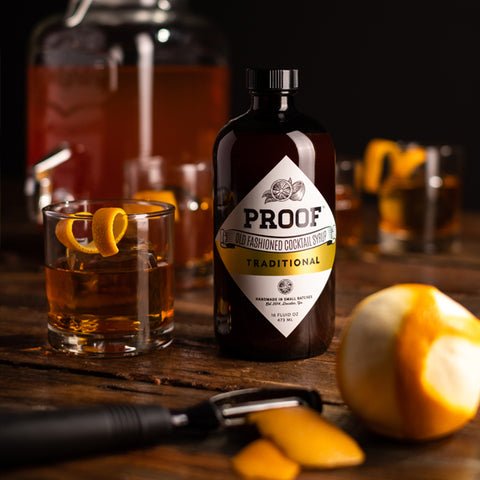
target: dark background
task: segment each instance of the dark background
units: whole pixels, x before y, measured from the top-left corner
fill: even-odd
[[[480,150],[478,139],[480,100],[480,74],[477,66],[480,48],[480,2],[461,0],[450,2],[417,1],[413,2],[392,0],[383,2],[302,0],[191,0],[192,9],[208,18],[225,32],[230,45],[232,73],[232,117],[241,113],[248,107],[249,99],[244,86],[245,68],[249,66],[295,66],[300,68],[301,89],[297,97],[297,107],[321,120],[332,134],[338,154],[361,155],[370,138],[378,137],[464,145],[466,155],[464,173],[464,208],[480,209],[479,183],[477,179],[480,174]],[[68,0],[2,0],[0,8],[1,54],[1,153],[2,183],[24,176],[25,68],[28,37],[34,25],[42,18],[54,12],[64,12]],[[5,197],[9,189],[2,188],[3,208],[16,199]]]

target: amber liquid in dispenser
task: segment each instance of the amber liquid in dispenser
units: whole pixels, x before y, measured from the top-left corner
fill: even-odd
[[[54,200],[77,198],[123,198],[123,162],[143,156],[160,156],[174,164],[209,162],[215,135],[228,117],[228,94],[229,70],[223,66],[185,65],[157,65],[153,67],[151,82],[142,82],[139,78],[148,79],[148,72],[134,66],[95,67],[91,66],[49,66],[29,66],[28,91],[29,100],[28,123],[28,166],[32,165],[63,142],[67,141],[73,146],[73,158],[56,168],[53,176]]]
[[[214,222],[215,332],[221,348],[234,356],[262,360],[283,360],[308,357],[322,353],[329,347],[334,331],[334,279],[333,262],[335,251],[335,156],[333,144],[329,135],[318,123],[295,110],[292,98],[293,83],[283,84],[282,91],[263,88],[262,79],[249,79],[251,92],[258,83],[263,92],[253,91],[251,110],[229,123],[219,133],[214,149]]]
[[[175,223],[176,238],[175,261],[180,270],[176,273],[177,286],[186,287],[207,281],[212,268],[212,229],[205,226],[212,223],[211,152],[216,134],[228,117],[228,95],[229,69],[223,66],[187,65],[157,65],[153,67],[151,82],[142,82],[142,74],[148,81],[148,72],[134,66],[117,66],[111,69],[86,66],[63,66],[59,67],[31,66],[29,72],[29,166],[33,164],[64,141],[68,141],[72,147],[73,157],[53,171],[53,202],[83,198],[122,198],[135,195],[135,191],[125,192],[130,178],[124,178],[124,162],[156,156],[185,175],[169,178],[166,188],[174,192],[178,211],[178,219]],[[190,171],[198,167],[201,190],[191,193],[188,184]],[[196,269],[205,275],[192,275],[189,268]]]

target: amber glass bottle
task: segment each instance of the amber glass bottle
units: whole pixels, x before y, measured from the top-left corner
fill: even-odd
[[[335,254],[335,153],[331,137],[320,124],[296,110],[293,97],[298,87],[298,71],[294,69],[248,69],[247,85],[251,95],[251,106],[245,114],[229,122],[218,134],[214,148],[214,212],[215,328],[216,336],[221,349],[237,357],[271,361],[304,358],[322,353],[329,347],[334,331],[334,277],[333,266]]]

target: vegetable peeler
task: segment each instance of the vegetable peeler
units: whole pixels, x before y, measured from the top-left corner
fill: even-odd
[[[89,455],[97,455],[150,446],[165,440],[180,432],[208,432],[217,429],[246,425],[248,414],[264,410],[306,405],[319,411],[323,410],[321,396],[316,391],[298,388],[252,388],[218,394],[206,401],[185,410],[170,410],[160,405],[136,405],[130,404],[91,406],[87,407],[20,413],[3,413],[0,417],[0,454],[3,458],[0,464],[6,466],[62,460]]]

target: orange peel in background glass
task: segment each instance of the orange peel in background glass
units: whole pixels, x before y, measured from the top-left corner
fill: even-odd
[[[175,208],[175,221],[179,221],[179,211],[175,195],[173,191],[169,190],[141,190],[135,194],[133,198],[137,200],[152,201],[162,202],[172,204]]]
[[[367,145],[364,156],[364,190],[369,193],[374,194],[378,193],[381,181],[385,158],[389,163],[392,176],[401,179],[408,179],[416,169],[426,161],[426,149],[417,145],[408,146],[404,151],[397,142],[384,139],[373,139]]]
[[[81,212],[77,213],[71,218],[60,220],[57,225],[55,231],[58,240],[66,247],[70,249],[89,254],[100,254],[104,257],[108,257],[114,255],[119,251],[117,245],[124,235],[128,225],[128,218],[126,212],[121,208],[115,207],[99,208],[93,215],[88,212]],[[81,244],[76,238],[73,231],[74,221],[92,221],[92,234],[93,240],[86,244]]]

